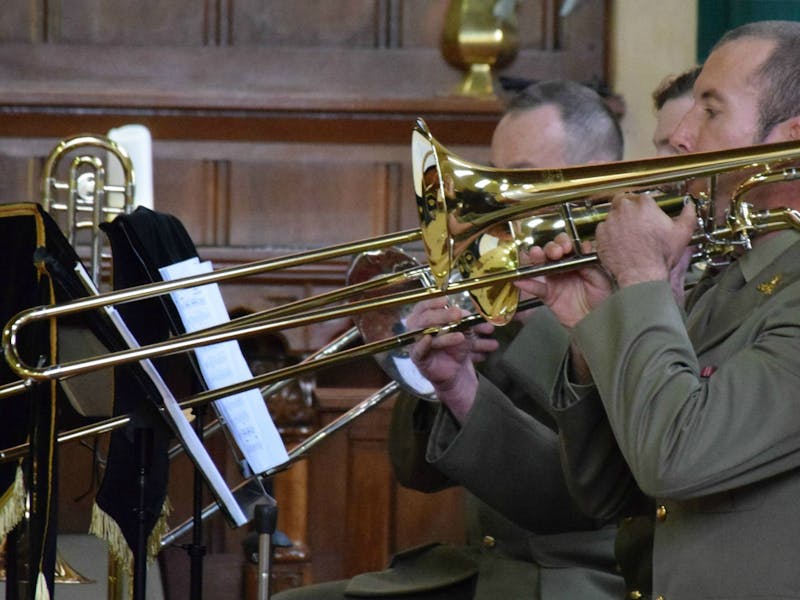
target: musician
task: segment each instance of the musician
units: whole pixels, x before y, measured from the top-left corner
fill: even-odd
[[[693,104],[692,89],[696,78],[700,71],[700,67],[694,67],[675,76],[669,76],[661,82],[652,95],[657,122],[653,137],[653,144],[659,157],[691,151],[693,140],[682,139],[679,135],[686,135],[686,131],[677,132],[677,126]],[[675,137],[673,133],[680,133]]]
[[[692,88],[701,67],[694,67],[677,75],[665,77],[652,94],[657,121],[653,136],[653,143],[657,156],[667,156],[691,151],[694,146],[695,140],[691,138],[691,133],[684,130],[678,131],[678,125],[693,104]],[[703,273],[702,265],[690,263],[693,254],[692,249],[687,247],[679,265],[671,271],[670,282],[677,302],[682,306],[685,299],[685,288],[694,285]]]
[[[608,218],[596,231],[597,251],[605,270],[585,269],[542,280],[519,282],[519,287],[542,298],[570,331],[571,347],[551,399],[566,455],[566,467],[577,498],[589,513],[610,518],[640,490],[655,500],[651,517],[654,530],[653,598],[797,598],[800,590],[800,524],[795,511],[800,488],[800,238],[798,231],[786,230],[755,237],[752,250],[743,252],[717,276],[712,287],[689,301],[688,315],[675,302],[666,279],[696,227],[692,207],[672,221],[647,196],[621,195],[615,198]],[[675,133],[693,138],[697,152],[800,139],[800,23],[771,21],[748,24],[728,32],[713,49],[694,84],[693,104]],[[755,208],[780,207],[800,209],[800,190],[797,182],[762,185],[746,196]],[[721,178],[716,200],[724,203],[748,173],[731,173]],[[531,252],[531,260],[557,259],[570,250],[561,240]],[[531,370],[543,368],[531,357]]]
[[[544,394],[544,390],[529,390],[523,377],[502,360],[509,352],[496,352],[499,341],[476,335],[468,362],[491,352],[491,359],[482,368],[481,385],[469,416],[447,402],[447,394],[441,394],[442,405],[401,397],[394,407],[389,450],[400,483],[428,492],[458,483],[493,504],[493,508],[471,496],[470,545],[463,547],[434,544],[397,555],[388,571],[362,574],[349,581],[325,583],[277,594],[276,600],[347,597],[351,594],[372,597],[396,596],[420,599],[482,599],[487,600],[525,598],[559,599],[586,598],[620,598],[623,590],[622,579],[616,574],[613,556],[614,524],[585,517],[571,500],[560,468],[557,437],[552,422],[531,398],[532,393]],[[534,84],[512,99],[493,136],[490,155],[494,165],[501,168],[522,167],[556,168],[572,164],[617,160],[622,157],[622,139],[618,124],[596,92],[573,82],[552,81]],[[497,421],[506,404],[517,407],[521,416],[514,423]],[[515,477],[529,493],[514,496],[503,492]],[[490,462],[508,450],[517,452],[519,460],[516,464]],[[547,321],[553,329],[560,328],[554,319],[534,314],[530,319]],[[497,332],[509,339],[519,326],[510,326]],[[560,346],[566,351],[567,337],[562,332]],[[491,326],[484,326],[476,332],[491,332]],[[501,515],[514,515],[516,524]],[[475,461],[479,452],[485,462]],[[504,347],[516,342],[503,340]]]

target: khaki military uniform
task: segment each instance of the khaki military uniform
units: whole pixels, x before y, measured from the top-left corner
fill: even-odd
[[[569,476],[584,509],[606,519],[641,491],[656,499],[650,517],[653,540],[653,597],[667,600],[705,598],[800,598],[800,525],[795,504],[800,494],[800,240],[800,234],[789,230],[765,240],[725,270],[715,285],[695,303],[685,321],[666,282],[643,283],[620,290],[578,324],[574,332],[597,384],[594,390],[569,385],[563,378],[552,399],[565,447]]]
[[[552,357],[549,378],[525,383],[503,359],[510,354],[531,350],[517,345],[517,328],[508,327],[497,330],[503,346],[481,370],[479,395],[466,423],[460,428],[443,406],[402,395],[395,404],[390,435],[390,454],[396,475],[402,484],[428,493],[459,483],[475,494],[468,497],[468,545],[460,546],[434,544],[397,555],[387,570],[359,575],[351,580],[321,584],[277,595],[275,600],[300,600],[308,598],[407,597],[417,600],[448,599],[491,600],[592,598],[601,600],[622,598],[623,588],[613,557],[615,526],[583,515],[571,500],[559,463],[558,436],[543,409],[530,397],[553,387],[567,339],[547,311],[536,314],[522,331],[548,326],[555,336],[560,332],[558,351],[541,353]]]

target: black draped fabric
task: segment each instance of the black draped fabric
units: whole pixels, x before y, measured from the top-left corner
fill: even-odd
[[[112,433],[106,472],[95,502],[96,508],[91,531],[108,540],[120,559],[126,564],[139,547],[138,526],[134,505],[138,496],[134,455],[136,431],[145,430],[150,441],[147,450],[144,533],[150,559],[158,553],[161,535],[166,527],[166,491],[169,467],[167,454],[171,432],[163,417],[156,412],[154,403],[145,401],[135,389],[128,385],[128,374],[117,369],[116,384],[115,414],[133,414],[133,420],[127,428]],[[115,289],[129,288],[160,280],[159,267],[197,256],[194,244],[177,218],[139,207],[132,214],[119,216],[102,227],[111,243]],[[128,303],[116,307],[140,346],[165,340],[173,333],[182,331],[177,313],[168,296]],[[197,390],[197,377],[186,356],[179,355],[152,361],[176,397]],[[117,533],[117,527],[127,546],[123,547]]]
[[[26,523],[27,553],[23,563],[29,567],[25,577],[34,583],[28,596],[38,589],[38,597],[52,595],[55,560],[56,508],[57,479],[54,440],[56,424],[56,396],[54,382],[33,385],[25,394],[0,401],[0,442],[4,448],[30,440],[35,443],[25,462],[24,477],[20,465],[16,462],[0,464],[0,482],[3,494],[0,504],[0,519],[3,535],[23,521],[26,490],[31,492],[30,517]],[[0,319],[4,325],[20,310],[52,302],[52,290],[49,279],[37,270],[33,259],[36,248],[49,241],[45,224],[47,217],[36,204],[10,204],[0,206],[0,235],[4,241],[3,270],[4,291],[2,295]],[[48,362],[54,360],[54,333],[46,322],[26,328],[20,335],[19,351],[22,358],[29,364],[37,365],[39,357]],[[0,361],[0,383],[9,384],[20,380],[4,361]]]
[[[0,206],[0,235],[4,241],[4,249],[2,261],[3,281],[3,292],[0,296],[0,321],[4,324],[20,311],[26,308],[49,302],[46,285],[41,285],[40,277],[33,263],[33,255],[37,246],[45,241],[43,226],[34,205],[9,204]],[[20,520],[24,513],[24,489],[18,462],[0,463],[0,524],[0,535],[5,536]],[[0,441],[3,447],[15,446],[26,441],[29,433],[31,398],[28,394],[0,401]],[[46,347],[48,343],[46,332],[40,331],[26,338],[27,347],[21,349],[26,358]],[[0,363],[0,384],[4,385],[20,381],[18,377],[3,359]]]
[[[21,531],[26,551],[21,566],[27,568],[27,572],[19,572],[20,578],[31,582],[29,594],[41,599],[53,594],[55,563],[57,496],[58,489],[56,436],[63,423],[80,418],[63,396],[55,381],[45,381],[31,385],[25,395],[9,398],[0,403],[0,444],[5,448],[30,440],[32,449],[25,460],[24,477],[18,463],[0,463],[0,483],[3,493],[0,503],[0,522],[3,536],[22,521],[25,509],[25,494],[29,492],[30,514]],[[86,294],[73,269],[80,259],[51,217],[36,203],[0,205],[0,231],[5,249],[3,259],[4,291],[1,297],[0,319],[6,324],[16,313],[31,307],[70,300]],[[26,365],[53,364],[57,359],[59,332],[54,321],[39,321],[20,330],[17,347],[22,360]],[[0,383],[6,384],[20,381],[5,361],[0,361]],[[97,327],[96,319],[90,318],[95,335],[103,336],[102,327]]]

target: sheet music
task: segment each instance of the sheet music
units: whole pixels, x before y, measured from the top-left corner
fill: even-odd
[[[187,453],[203,474],[205,479],[224,511],[238,528],[248,523],[248,518],[244,513],[204,446],[179,406],[171,391],[149,359],[144,359],[139,362],[143,370],[150,378],[161,395],[165,409],[169,417],[168,422],[173,426],[173,430],[183,445]],[[132,348],[139,348],[140,345],[114,306],[105,306],[104,310],[112,323],[118,331],[127,345]],[[91,278],[79,262],[74,270],[87,288],[96,295],[98,292]]]
[[[288,454],[258,389],[253,389],[215,401],[215,405],[239,447],[252,472],[261,473],[287,460]],[[214,283],[170,292],[187,332],[192,332],[224,323],[230,319],[218,286]],[[241,382],[252,378],[252,374],[237,342],[230,341],[194,349],[201,372],[209,388],[214,389]],[[194,258],[159,269],[161,275],[166,281],[198,274],[211,272],[212,266],[210,262]]]

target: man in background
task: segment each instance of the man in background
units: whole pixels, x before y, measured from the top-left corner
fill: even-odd
[[[622,579],[616,574],[613,553],[615,525],[584,517],[571,500],[559,463],[558,436],[551,421],[532,397],[545,391],[529,388],[512,365],[503,364],[507,348],[517,345],[519,324],[497,330],[497,338],[476,337],[465,360],[471,366],[474,359],[490,354],[481,376],[482,388],[474,391],[472,407],[448,405],[447,394],[440,394],[441,405],[401,395],[394,408],[389,450],[400,483],[427,492],[458,483],[475,494],[470,500],[469,544],[462,547],[434,544],[397,555],[387,571],[362,574],[348,581],[326,583],[281,593],[275,600],[298,600],[304,598],[386,597],[398,595],[418,599],[526,599],[621,598],[623,591]],[[619,160],[622,155],[622,138],[618,124],[598,94],[586,87],[566,80],[535,83],[513,98],[493,135],[490,160],[498,168],[559,168],[572,165]],[[511,448],[520,458],[515,464],[493,462]],[[528,491],[523,497],[507,492],[511,478]],[[437,308],[459,319],[460,309],[447,307],[444,299]],[[502,416],[513,409],[520,416],[510,423]],[[558,327],[547,315],[532,315]],[[477,332],[488,333],[493,328],[483,325]]]
[[[692,91],[695,80],[700,71],[700,67],[695,67],[678,75],[665,78],[652,94],[657,122],[653,137],[653,142],[657,156],[666,156],[680,153],[691,152],[693,141],[682,137],[689,133],[685,130],[677,131],[677,126],[691,107],[693,103]]]

